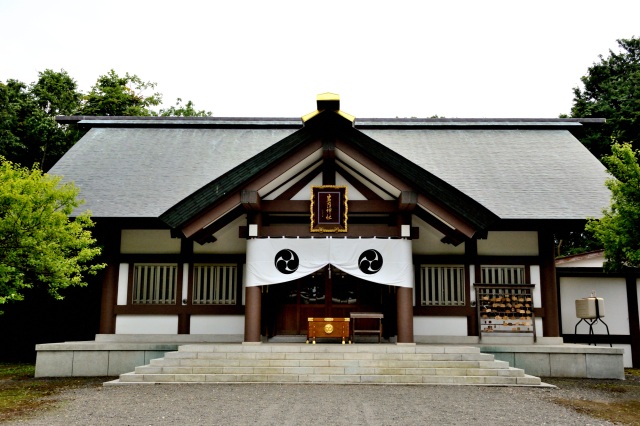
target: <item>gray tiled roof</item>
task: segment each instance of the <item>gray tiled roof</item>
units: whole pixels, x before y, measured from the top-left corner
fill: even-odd
[[[157,217],[184,198],[224,173],[294,132],[288,129],[220,129],[158,128],[92,128],[48,173],[61,175],[81,188],[80,196],[86,200],[82,208],[91,210],[94,217]]]
[[[472,129],[458,130],[452,129],[362,130],[365,134],[390,148],[468,195],[503,219],[583,219],[587,217],[599,217],[603,208],[609,205],[610,193],[603,183],[607,177],[604,166],[576,139],[566,130],[512,130],[506,129],[492,130]]]
[[[606,178],[604,167],[566,130],[555,129],[557,122],[547,123],[536,128],[536,123],[526,122],[526,129],[501,122],[497,129],[495,121],[473,122],[473,127],[453,122],[454,128],[419,128],[399,125],[398,120],[391,120],[393,128],[384,128],[389,124],[379,121],[372,127],[363,124],[363,133],[450,184],[504,219],[581,219],[599,215],[603,207],[608,206],[609,194],[603,183]],[[134,127],[94,127],[50,170],[50,174],[58,174],[78,185],[86,202],[82,209],[90,209],[95,217],[158,217],[181,200],[277,142],[293,134],[297,129],[265,125],[253,127],[234,128],[230,118],[223,128],[191,128],[187,125],[169,126],[142,125]],[[565,127],[580,126],[574,122]]]

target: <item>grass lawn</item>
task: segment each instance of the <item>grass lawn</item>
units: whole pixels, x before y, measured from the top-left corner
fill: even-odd
[[[71,378],[46,378],[38,379],[34,378],[35,366],[31,364],[10,364],[0,363],[0,422],[14,418],[38,410],[46,409],[54,403],[55,399],[45,398],[63,390],[76,387],[93,386],[101,386],[106,379],[94,377],[84,378],[75,377]]]

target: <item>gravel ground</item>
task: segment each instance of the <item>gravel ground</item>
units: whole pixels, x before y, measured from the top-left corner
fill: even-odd
[[[512,387],[438,386],[327,385],[289,385],[267,384],[185,385],[147,385],[88,387],[69,390],[54,396],[57,401],[54,407],[29,417],[24,417],[3,424],[58,425],[306,425],[505,425],[524,424],[547,425],[610,425],[551,402],[555,398],[581,398],[600,401],[604,397],[594,390],[579,388],[551,389]]]

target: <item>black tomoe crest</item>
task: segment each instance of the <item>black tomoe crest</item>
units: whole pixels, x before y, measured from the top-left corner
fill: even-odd
[[[296,253],[289,249],[283,249],[278,252],[275,257],[275,266],[278,271],[284,274],[290,274],[294,272],[298,269],[299,265],[299,259]]]
[[[369,249],[362,253],[359,258],[358,263],[359,268],[363,273],[368,274],[374,274],[380,271],[383,264],[383,260],[382,256],[378,251],[373,249]]]

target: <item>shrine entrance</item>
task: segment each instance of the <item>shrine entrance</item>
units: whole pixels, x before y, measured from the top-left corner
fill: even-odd
[[[350,275],[331,265],[329,265],[309,275],[293,281],[263,287],[262,314],[263,334],[272,337],[276,335],[307,335],[308,317],[317,317],[348,318],[352,312],[379,312],[384,314],[383,327],[385,338],[396,334],[396,287],[383,285],[364,280]]]

